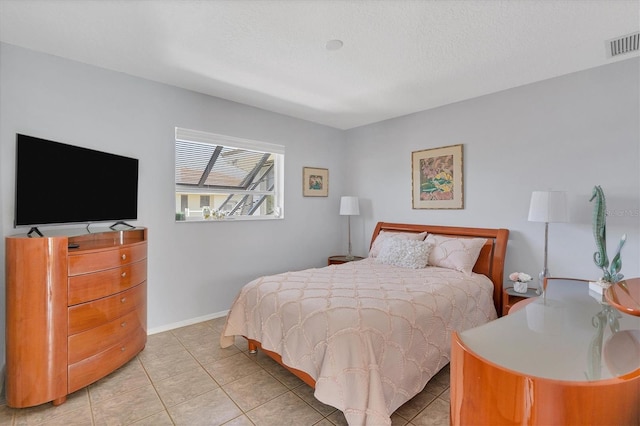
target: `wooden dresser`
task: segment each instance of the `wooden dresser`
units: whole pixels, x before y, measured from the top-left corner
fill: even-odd
[[[147,231],[144,227],[123,231],[109,231],[70,236],[31,238],[23,235],[6,237],[6,402],[11,407],[29,407],[52,401],[55,406],[64,403],[67,395],[104,377],[130,360],[145,347],[147,334]]]

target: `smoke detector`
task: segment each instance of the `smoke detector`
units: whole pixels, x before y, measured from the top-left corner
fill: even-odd
[[[607,57],[613,57],[633,52],[640,50],[640,32],[636,32],[630,34],[607,41]]]

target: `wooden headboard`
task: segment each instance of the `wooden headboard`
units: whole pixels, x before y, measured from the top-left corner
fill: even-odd
[[[425,232],[442,235],[456,237],[475,238],[473,237],[486,238],[487,240],[480,253],[473,270],[474,272],[485,275],[493,282],[494,286],[493,298],[497,313],[501,315],[503,281],[504,277],[504,265],[509,232],[508,229],[477,228],[444,226],[430,225],[378,222],[372,236],[371,243],[372,245],[380,231],[391,232],[403,232],[418,233]]]

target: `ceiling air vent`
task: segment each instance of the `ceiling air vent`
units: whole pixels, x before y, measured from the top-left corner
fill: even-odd
[[[624,54],[640,50],[640,32],[637,32],[630,34],[608,41],[608,56],[613,57]]]

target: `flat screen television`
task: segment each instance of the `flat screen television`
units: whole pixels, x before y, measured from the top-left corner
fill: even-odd
[[[16,134],[16,179],[14,227],[54,224],[102,222],[110,221],[118,222],[137,219],[138,191],[138,163],[137,159],[25,135]]]

